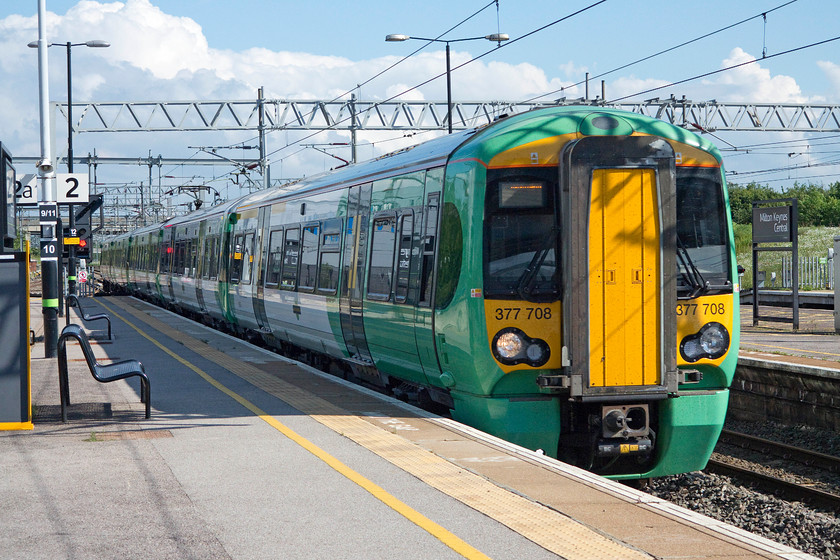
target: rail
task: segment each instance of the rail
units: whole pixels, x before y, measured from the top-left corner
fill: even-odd
[[[780,495],[790,500],[806,502],[814,506],[840,512],[840,496],[784,480],[730,464],[714,460],[709,460],[706,471],[739,479],[743,481],[753,483],[772,492]]]

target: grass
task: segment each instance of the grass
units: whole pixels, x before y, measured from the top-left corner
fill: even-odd
[[[834,236],[840,236],[840,227],[799,227],[798,245],[799,257],[826,257],[829,248],[834,247]],[[752,288],[752,250],[751,225],[734,224],[734,232],[737,263],[747,269],[742,278],[742,289]],[[776,272],[777,277],[776,286],[781,287],[782,280],[782,256],[790,257],[790,252],[759,252],[759,270],[765,271],[767,280],[765,286],[770,287],[771,272]],[[784,246],[784,244],[762,244],[761,247]]]

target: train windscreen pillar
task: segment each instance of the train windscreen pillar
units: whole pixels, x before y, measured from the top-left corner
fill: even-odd
[[[27,250],[0,254],[0,346],[4,349],[0,354],[0,430],[32,430],[30,339],[29,308],[29,253],[27,245]]]

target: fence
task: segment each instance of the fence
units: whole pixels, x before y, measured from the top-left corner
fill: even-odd
[[[77,281],[76,286],[77,294],[81,296],[92,296],[95,294],[94,271],[93,266],[88,265],[86,269],[86,281],[84,282]]]
[[[799,289],[830,290],[834,289],[833,259],[825,257],[799,257]],[[783,287],[788,288],[792,288],[792,257],[786,256],[782,256],[782,279]]]

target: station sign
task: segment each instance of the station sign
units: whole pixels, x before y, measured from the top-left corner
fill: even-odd
[[[59,246],[57,238],[47,239],[42,238],[40,242],[40,246],[41,260],[56,261],[58,260],[59,252]]]
[[[788,243],[792,241],[792,231],[791,206],[782,206],[780,207],[761,207],[753,208],[753,220],[752,227],[753,243],[778,242]]]
[[[39,211],[39,221],[42,223],[57,223],[59,219],[59,213],[56,203],[41,203],[38,205]]]
[[[66,173],[57,173],[56,178],[56,202],[60,204],[86,204],[90,200],[88,174]],[[38,177],[34,174],[27,174],[22,176],[20,180],[16,181],[15,192],[16,204],[20,206],[38,205],[39,201]]]

